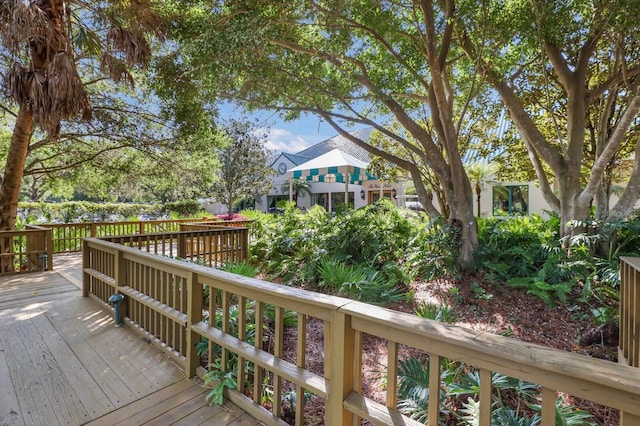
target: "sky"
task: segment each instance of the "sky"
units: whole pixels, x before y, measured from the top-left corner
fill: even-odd
[[[280,118],[278,113],[269,111],[261,111],[250,115],[250,119],[255,119],[259,128],[267,129],[267,138],[266,149],[277,152],[296,153],[304,149],[337,135],[337,133],[334,128],[316,116],[308,115],[293,121],[285,121]],[[242,109],[228,105],[220,107],[220,112],[223,119],[228,118],[239,118],[245,114]]]

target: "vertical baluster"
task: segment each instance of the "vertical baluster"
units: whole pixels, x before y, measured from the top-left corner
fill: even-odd
[[[208,305],[209,309],[209,326],[214,328],[217,326],[216,317],[217,306],[216,295],[217,291],[216,288],[210,285],[209,288],[209,301]],[[212,340],[209,340],[208,344],[209,360],[209,364],[214,364],[216,359],[215,358],[216,346]]]
[[[284,309],[276,306],[275,307],[274,342],[274,356],[277,358],[282,358],[284,337]],[[280,416],[281,412],[282,398],[282,378],[274,372],[273,375],[273,407],[272,411],[275,416]]]
[[[306,348],[307,334],[306,330],[307,322],[307,316],[303,314],[298,313],[297,318],[297,336],[296,359],[296,365],[301,368],[306,368]],[[295,411],[296,415],[295,424],[298,426],[303,425],[305,402],[305,397],[304,393],[305,389],[301,386],[297,384],[296,389],[296,404]]]
[[[480,371],[480,393],[479,397],[480,401],[480,417],[479,426],[491,426],[491,412],[492,390],[492,374],[490,370],[482,369]]]
[[[541,390],[542,408],[542,419],[541,426],[555,426],[555,410],[556,392],[551,389],[543,387]]]
[[[243,296],[239,297],[238,316],[238,337],[242,342],[246,341],[246,335],[247,337],[246,328],[246,298]],[[237,360],[237,389],[240,393],[244,393],[245,385],[245,362],[244,358],[238,355]]]
[[[354,331],[354,341],[355,355],[353,359],[353,390],[358,394],[362,395],[362,356],[363,338],[363,334],[359,331]],[[359,416],[354,416],[353,425],[360,425],[362,421]]]
[[[398,343],[390,341],[388,343],[388,355],[387,378],[386,406],[395,410],[397,407],[397,383],[398,375],[397,371],[398,357]]]
[[[256,299],[255,304],[255,347],[261,350],[264,336],[264,332],[263,328],[264,322],[264,307],[263,303]],[[253,401],[258,404],[261,403],[260,399],[262,392],[262,388],[263,368],[254,363],[254,378]]]
[[[202,285],[199,281],[196,273],[192,272],[186,282],[188,295],[187,308],[188,317],[187,321],[186,342],[186,346],[185,350],[186,356],[186,364],[185,369],[189,378],[196,375],[197,369],[200,363],[200,358],[197,354],[196,345],[200,336],[196,332],[192,331],[192,326],[199,323],[202,318]]]
[[[620,328],[619,349],[620,353],[619,360],[628,363],[629,353],[629,305],[628,307],[629,299],[628,295],[630,284],[630,266],[624,259],[620,263],[621,267],[620,276],[621,274],[620,281],[621,285],[620,292]]]
[[[222,290],[222,320],[221,329],[224,334],[229,334],[229,320],[230,298],[230,294],[226,290]],[[228,350],[222,347],[221,360],[221,371],[227,371],[227,364],[229,357]]]
[[[440,379],[442,359],[439,355],[433,354],[429,354],[429,391],[428,414],[428,426],[439,426],[440,400],[440,389],[441,377]]]

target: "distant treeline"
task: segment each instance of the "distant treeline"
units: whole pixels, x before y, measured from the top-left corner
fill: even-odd
[[[134,218],[155,219],[174,217],[189,217],[203,212],[203,206],[196,200],[186,200],[162,204],[103,203],[98,203],[83,201],[76,201],[55,203],[45,202],[19,202],[18,211],[19,221],[26,223],[66,223],[95,221],[122,220]]]

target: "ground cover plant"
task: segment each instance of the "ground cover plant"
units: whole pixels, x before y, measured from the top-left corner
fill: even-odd
[[[640,241],[637,230],[640,226],[637,214],[609,229],[577,225],[585,231],[562,241],[558,234],[558,218],[522,217],[507,219],[479,219],[480,246],[475,270],[460,269],[456,255],[457,236],[454,228],[438,221],[432,222],[396,209],[391,202],[385,201],[358,210],[342,209],[333,217],[317,206],[304,215],[293,205],[287,205],[283,215],[241,212],[254,220],[250,259],[259,277],[284,284],[333,294],[385,306],[422,317],[459,325],[560,349],[615,360],[617,340],[602,338],[606,326],[617,324],[619,287],[618,264],[620,255],[639,255]],[[449,361],[442,376],[442,411],[445,424],[476,424],[477,418],[477,370],[459,363]],[[496,424],[539,425],[540,418],[537,386],[494,374],[494,385],[500,397],[494,402],[492,417]],[[428,385],[428,355],[419,353],[405,353],[399,369],[401,409],[409,416],[424,420]],[[591,403],[560,394],[556,406],[558,424],[611,424],[617,421],[617,414]],[[377,365],[385,363],[385,342],[374,337],[363,341],[367,375],[364,390],[375,399],[386,379],[377,372]],[[321,420],[320,409],[311,395],[307,408],[311,417]],[[603,252],[601,244],[613,234],[616,240]],[[588,342],[590,334],[601,337]],[[323,342],[308,342],[320,348]]]

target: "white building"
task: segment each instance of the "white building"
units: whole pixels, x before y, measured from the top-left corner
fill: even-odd
[[[277,208],[277,202],[290,200],[290,187],[289,183],[291,179],[305,179],[308,183],[311,194],[300,193],[296,204],[301,210],[319,204],[328,210],[330,205],[333,211],[346,200],[356,208],[375,203],[381,196],[391,199],[400,207],[416,202],[416,198],[405,194],[413,186],[410,181],[392,182],[381,182],[375,177],[367,173],[366,168],[370,161],[370,154],[346,138],[339,135],[317,144],[297,153],[281,153],[271,165],[277,172],[268,195],[256,203],[256,209],[266,212]],[[501,216],[537,214],[545,217],[549,208],[535,182],[500,182],[489,180],[481,185],[480,216]],[[354,132],[354,136],[367,141],[374,129],[368,128]],[[474,210],[477,215],[477,203],[474,201]]]
[[[271,165],[277,172],[268,195],[263,197],[256,205],[256,210],[267,211],[276,209],[278,201],[290,201],[290,179],[301,179],[308,182],[311,194],[300,192],[297,202],[298,207],[305,210],[317,204],[333,211],[346,200],[356,208],[373,203],[383,196],[391,199],[400,192],[402,185],[396,182],[381,182],[366,172],[366,168],[370,161],[369,153],[344,137],[337,135],[297,153],[281,153]],[[354,132],[355,136],[364,140],[369,138],[373,129],[368,128]]]

